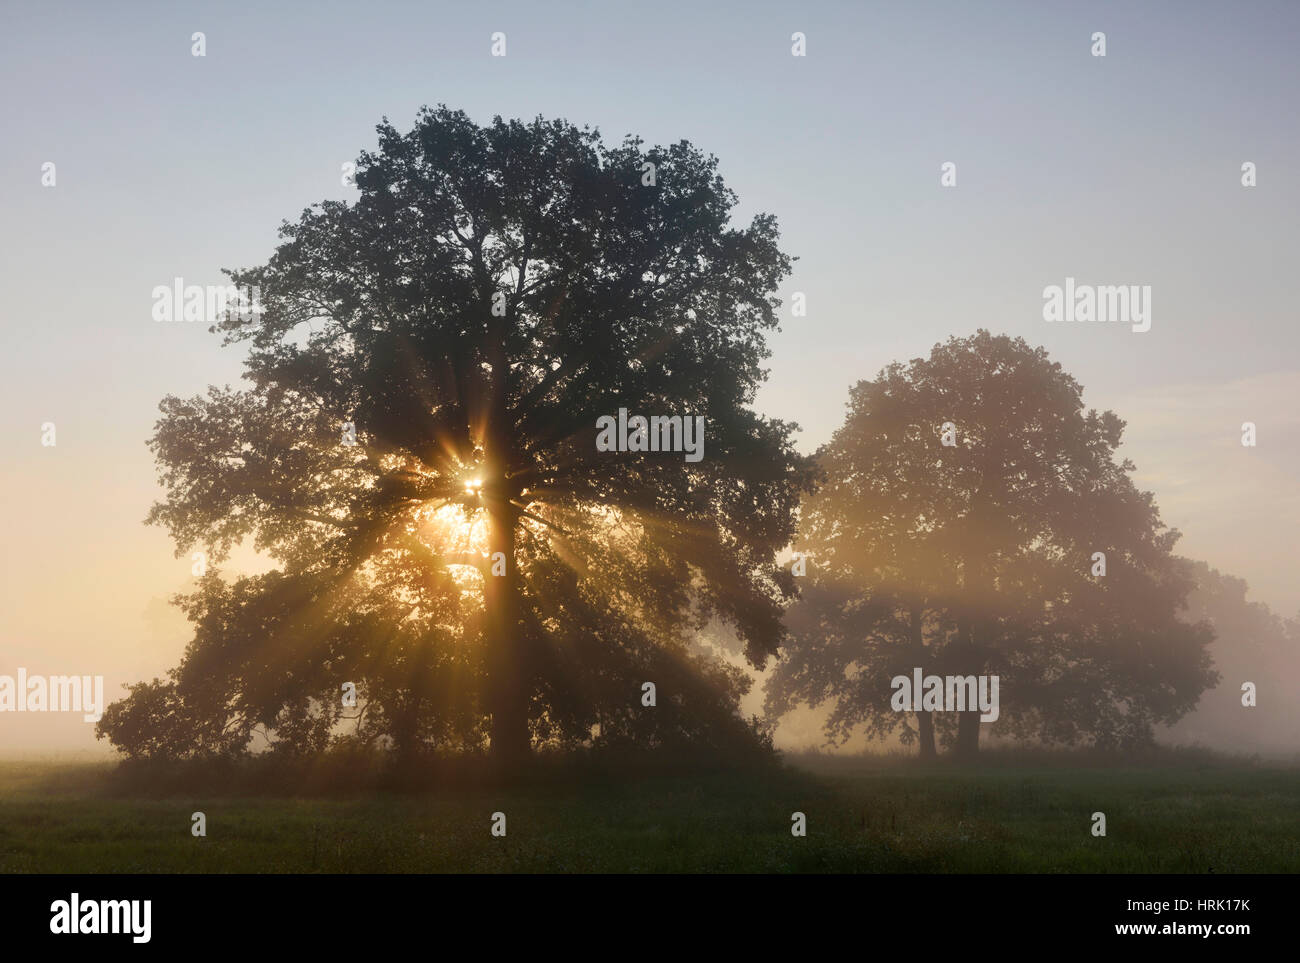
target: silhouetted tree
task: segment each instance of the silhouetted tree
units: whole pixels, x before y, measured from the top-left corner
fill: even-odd
[[[759,417],[750,409],[790,259],[779,250],[775,218],[760,214],[745,228],[729,226],[736,199],[717,174],[717,162],[684,142],[646,150],[637,138],[606,147],[597,132],[558,121],[473,123],[463,112],[424,109],[407,135],[381,123],[378,150],[359,157],[356,203],[324,202],[281,229],[283,242],[265,266],[229,273],[233,282],[260,290],[262,311],[225,320],[226,343],[247,344],[247,390],[211,389],[207,397],[165,399],[152,445],[167,493],[148,518],[168,528],[182,553],[204,545],[218,562],[246,538],[280,563],[274,576],[203,588],[191,605],[199,630],[172,689],[174,700],[203,702],[223,726],[275,728],[309,746],[336,721],[339,683],[355,681],[371,715],[398,743],[490,741],[494,756],[511,761],[529,753],[532,739],[572,743],[593,732],[655,744],[675,737],[702,739],[732,725],[745,676],[690,651],[691,630],[716,617],[734,624],[756,666],[777,650],[792,582],[773,557],[792,537],[798,500],[811,484],[813,465],[793,449],[790,424]],[[635,414],[706,418],[704,457],[689,462],[681,451],[598,451],[596,421],[621,409]],[[640,706],[643,680],[660,687],[655,709]],[[345,422],[354,426],[356,445],[343,444]],[[108,726],[119,746],[132,737]]]
[[[851,390],[847,420],[818,455],[828,481],[804,506],[798,548],[810,554],[804,598],[790,612],[791,642],[768,684],[768,712],[779,714],[802,702],[832,705],[827,735],[840,741],[862,724],[870,737],[900,730],[905,743],[920,737],[922,756],[934,756],[935,729],[963,756],[976,753],[980,712],[908,715],[891,709],[890,679],[919,667],[928,675],[999,675],[1001,733],[1059,743],[1130,744],[1150,739],[1153,724],[1171,722],[1192,708],[1214,678],[1205,649],[1212,632],[1176,618],[1193,583],[1171,551],[1179,533],[1163,526],[1151,496],[1133,487],[1130,462],[1113,460],[1124,424],[1115,414],[1083,410],[1080,386],[1040,349],[983,331],[935,346],[929,358],[891,366]],[[1105,553],[1105,575],[1093,575],[1094,553]]]

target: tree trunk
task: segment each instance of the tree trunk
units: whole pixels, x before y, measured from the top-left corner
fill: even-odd
[[[526,649],[522,643],[518,615],[519,583],[514,550],[517,514],[505,500],[498,503],[489,502],[489,550],[495,558],[497,552],[505,553],[505,575],[484,574],[485,621],[488,705],[490,716],[490,752],[495,761],[509,765],[525,761],[532,752],[528,722]]]
[[[978,754],[979,735],[981,722],[979,708],[972,711],[966,711],[959,714],[957,737],[953,754],[955,758],[966,760],[973,760]]]
[[[920,747],[920,759],[925,760],[933,760],[937,758],[933,720],[929,712],[916,712]]]
[[[487,709],[490,714],[490,753],[497,763],[507,767],[527,760],[532,753],[529,725],[529,682],[531,677],[526,641],[520,625],[521,582],[516,562],[515,545],[520,513],[513,500],[520,494],[508,476],[513,460],[514,447],[509,402],[510,367],[506,341],[509,327],[517,321],[517,303],[508,304],[509,317],[500,316],[491,309],[497,288],[483,258],[483,237],[476,235],[472,258],[485,321],[488,376],[481,468],[481,498],[488,515],[490,557],[484,574],[485,638]],[[491,563],[499,552],[505,556],[505,575],[491,575]]]
[[[981,721],[981,711],[978,706],[959,713],[957,736],[953,752],[954,757],[961,760],[972,760],[977,756]],[[975,618],[967,617],[960,622],[959,629],[963,638],[963,644],[958,663],[960,674],[980,676],[984,668],[982,656],[976,644],[975,635]]]
[[[914,652],[917,666],[926,669],[926,654],[924,642],[923,626],[924,610],[918,605],[913,605],[910,610],[910,639]],[[920,759],[931,760],[937,758],[933,720],[929,712],[916,711],[920,750]]]

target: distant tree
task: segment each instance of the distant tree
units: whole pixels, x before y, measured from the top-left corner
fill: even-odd
[[[1181,618],[1192,623],[1204,621],[1213,627],[1216,636],[1208,651],[1222,677],[1221,683],[1202,698],[1196,709],[1159,735],[1164,739],[1226,751],[1300,752],[1300,701],[1294,697],[1295,686],[1289,681],[1300,675],[1300,618],[1283,619],[1262,602],[1247,600],[1248,584],[1242,579],[1219,572],[1203,562],[1186,560],[1189,576],[1196,584]],[[1249,682],[1255,686],[1255,706],[1244,706],[1242,685]]]
[[[978,751],[979,711],[908,715],[891,709],[890,679],[919,667],[927,674],[1000,676],[1000,733],[1055,743],[1133,744],[1150,739],[1154,723],[1170,723],[1191,709],[1216,676],[1209,667],[1207,625],[1186,625],[1177,616],[1193,583],[1171,552],[1179,533],[1163,526],[1151,496],[1131,484],[1132,463],[1113,460],[1124,423],[1111,412],[1083,411],[1080,386],[1039,348],[983,331],[935,346],[929,358],[891,366],[851,390],[847,420],[818,455],[827,483],[804,505],[798,548],[809,555],[806,588],[790,614],[791,641],[768,683],[768,709],[777,716],[802,703],[831,705],[827,735],[839,742],[861,725],[870,737],[899,731],[904,742],[920,741],[922,756],[934,756],[936,733],[962,756]],[[1094,553],[1105,553],[1105,575],[1093,575]]]
[[[774,558],[792,537],[799,498],[812,485],[813,467],[792,445],[793,426],[751,411],[779,302],[773,294],[791,267],[769,214],[740,229],[729,224],[736,198],[717,174],[717,162],[684,142],[648,150],[634,137],[606,147],[597,132],[558,121],[472,123],[465,113],[426,108],[409,134],[381,123],[378,150],[359,157],[356,203],[326,202],[304,212],[266,265],[229,274],[235,284],[258,288],[263,310],[224,321],[225,342],[247,344],[246,390],[211,389],[207,397],[166,398],[152,443],[167,494],[147,519],[168,528],[181,553],[202,544],[219,563],[245,538],[277,560],[280,569],[265,577],[204,585],[188,604],[198,633],[170,689],[139,688],[128,702],[170,698],[181,719],[193,712],[240,733],[271,730],[308,748],[341,717],[356,714],[400,744],[483,745],[507,762],[527,755],[533,743],[632,738],[644,744],[708,739],[733,726],[746,676],[691,651],[692,630],[716,617],[734,625],[755,666],[777,651],[792,580]],[[682,451],[597,451],[597,418],[635,414],[705,418],[704,457],[687,461]],[[138,704],[111,711],[104,732],[121,746],[140,741],[122,730]],[[365,708],[338,707],[343,681],[355,682]],[[641,707],[642,682],[657,682],[658,705]]]

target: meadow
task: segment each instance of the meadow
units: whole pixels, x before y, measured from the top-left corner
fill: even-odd
[[[0,873],[479,873],[483,872],[748,873],[1244,873],[1300,871],[1300,767],[1190,753],[1140,760],[989,755],[975,767],[877,757],[794,757],[777,766],[633,775],[586,772],[579,778],[537,778],[516,786],[468,785],[407,791],[258,792],[156,788],[145,790],[122,781],[114,763],[0,762]],[[1092,813],[1106,813],[1106,837],[1092,835]],[[806,814],[807,836],[791,835],[794,812]],[[490,835],[493,812],[506,816],[506,836]],[[206,816],[206,837],[191,835],[192,813]]]

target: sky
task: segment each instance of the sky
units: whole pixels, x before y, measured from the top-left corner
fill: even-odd
[[[1280,3],[458,3],[4,3],[0,8],[0,223],[3,227],[0,395],[8,442],[0,453],[7,516],[0,573],[0,672],[104,674],[108,693],[176,665],[189,635],[165,598],[189,587],[191,561],[142,520],[159,491],[147,448],[161,398],[238,382],[241,358],[200,325],[151,319],[155,285],[220,283],[220,269],[257,265],[273,253],[278,225],[321,200],[352,198],[340,168],[373,144],[381,117],[408,130],[420,105],[444,103],[478,120],[546,115],[664,145],[684,138],[718,157],[742,223],[761,210],[778,216],[784,250],[797,257],[758,409],[801,424],[800,447],[811,452],[841,424],[849,386],[893,361],[925,356],[936,342],[984,328],[1044,346],[1083,386],[1087,406],[1113,410],[1129,423],[1123,452],[1182,539],[1179,551],[1248,580],[1253,598],[1288,616],[1300,611],[1296,537],[1300,524],[1300,359],[1294,275],[1299,198],[1300,4]],[[1151,286],[1152,328],[1044,321],[1043,290],[1070,277],[1082,284]],[[91,727],[72,714],[0,715],[0,749],[94,749]],[[793,292],[806,295],[807,316],[789,316]],[[1244,421],[1256,423],[1257,446],[1240,445]],[[956,186],[941,187],[941,164],[956,164]],[[506,56],[491,56],[493,32],[506,34]],[[793,33],[805,34],[806,56],[791,56]],[[57,444],[41,445],[43,423],[55,423]],[[1255,164],[1257,186],[1241,185],[1245,162]],[[205,57],[192,56],[193,33],[204,33]],[[1097,31],[1106,34],[1106,56],[1092,55]],[[55,186],[42,185],[43,164],[55,164]]]

